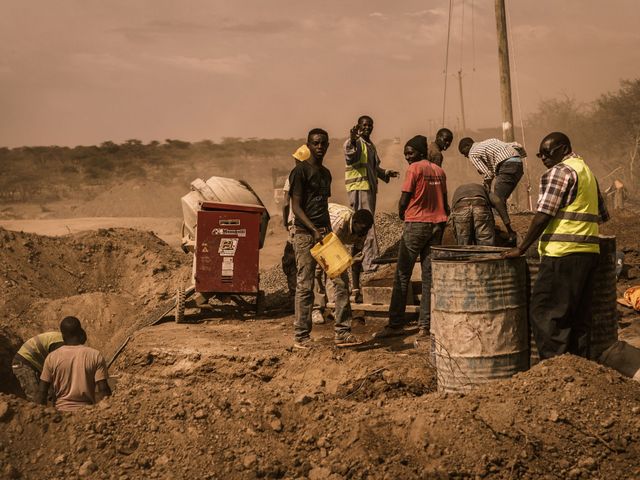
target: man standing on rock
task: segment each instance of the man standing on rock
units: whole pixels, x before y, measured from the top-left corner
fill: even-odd
[[[381,162],[375,146],[370,138],[374,125],[373,119],[369,116],[363,115],[358,120],[357,124],[351,129],[350,134],[344,145],[344,151],[346,164],[345,179],[350,205],[353,210],[367,209],[375,216],[378,179],[388,183],[390,179],[399,175],[398,171],[385,169],[380,166]],[[375,237],[375,227],[370,229],[363,250],[363,268],[365,272],[374,270],[376,266],[372,262],[379,254],[376,236]]]
[[[14,357],[12,365],[12,370],[22,389],[27,399],[33,402],[37,400],[39,380],[45,360],[49,354],[64,344],[61,333],[56,331],[52,331],[39,334],[26,341],[20,348]]]
[[[525,150],[519,143],[513,142],[507,143],[497,139],[493,138],[478,142],[469,137],[465,137],[459,141],[459,150],[461,154],[468,158],[483,177],[485,188],[490,192],[492,182],[495,178],[494,192],[507,204],[507,200],[516,187],[523,175],[523,163],[522,158],[527,156]]]
[[[431,142],[428,147],[428,160],[440,167],[442,167],[443,161],[443,152],[447,150],[453,141],[453,133],[447,128],[442,128],[437,132],[435,141]]]
[[[607,221],[609,216],[595,177],[582,158],[573,152],[569,138],[561,132],[552,132],[542,140],[538,155],[548,170],[541,177],[537,211],[531,222],[528,232],[521,245],[503,254],[506,259],[520,257],[540,237],[538,249],[541,258],[539,270],[532,292],[530,310],[531,324],[540,358],[544,359],[567,353],[588,357],[590,348],[591,308],[595,271],[599,258],[599,222]]]
[[[61,320],[60,331],[64,340],[64,345],[48,356],[44,363],[38,395],[38,403],[46,406],[48,387],[53,386],[55,398],[55,407],[62,411],[75,411],[85,406],[95,404],[96,400],[95,396],[96,390],[103,396],[111,396],[111,391],[107,381],[108,377],[106,361],[99,351],[84,345],[86,341],[86,334],[77,318],[69,316]]]
[[[310,252],[311,248],[332,230],[327,200],[331,195],[331,173],[323,164],[323,160],[329,146],[329,137],[324,129],[315,128],[308,133],[307,142],[311,155],[307,161],[299,162],[290,174],[289,179],[295,230],[293,240],[296,258],[297,280],[295,299],[295,337],[294,348],[307,349],[311,347],[312,312],[314,296],[313,292],[316,263]],[[356,345],[359,341],[351,333],[351,310],[349,301],[348,272],[345,271],[341,276],[332,280],[335,291],[335,343],[339,346]]]
[[[408,141],[404,150],[405,157],[409,165],[403,185],[399,206],[399,216],[405,222],[403,234],[401,238],[389,312],[389,323],[384,329],[375,334],[376,339],[404,334],[407,294],[413,268],[419,255],[421,266],[422,292],[419,322],[420,336],[428,336],[430,331],[431,277],[430,246],[440,244],[442,237],[442,224],[447,221],[449,210],[446,186],[446,175],[442,168],[428,161],[427,137],[417,135]]]

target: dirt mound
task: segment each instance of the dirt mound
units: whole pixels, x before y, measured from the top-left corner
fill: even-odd
[[[60,319],[67,315],[74,315],[81,319],[88,335],[88,344],[99,349],[109,357],[131,329],[157,307],[171,299],[178,278],[184,278],[189,272],[190,258],[174,250],[152,233],[128,229],[104,229],[59,237],[47,237],[0,229],[0,281],[3,287],[0,293],[0,328],[4,328],[11,340],[0,359],[0,363],[5,370],[20,343],[16,338],[23,340],[43,331],[57,329]]]
[[[358,377],[363,366],[357,352],[341,353],[334,348],[321,346],[310,353],[283,351],[279,354],[221,354],[215,357],[200,355],[195,351],[181,356],[165,351],[137,360],[136,375],[122,373],[114,396],[78,415],[64,414],[28,404],[14,397],[0,396],[0,427],[4,430],[0,461],[5,472],[21,473],[24,477],[61,478],[96,471],[131,478],[409,478],[634,478],[640,475],[640,387],[614,372],[582,359],[566,356],[545,362],[511,380],[483,387],[465,396],[411,391],[405,384],[427,353],[394,358],[406,361],[383,366],[380,358],[371,360],[369,377]],[[379,386],[358,397],[318,379],[337,377]],[[325,364],[327,368],[320,378],[312,372],[304,382],[304,373]],[[130,351],[122,366],[137,357]]]
[[[150,181],[145,182],[133,181],[114,185],[98,194],[93,198],[76,206],[71,208],[67,211],[57,212],[58,217],[74,216],[87,217],[182,217],[180,198],[189,192],[189,185],[167,185]]]

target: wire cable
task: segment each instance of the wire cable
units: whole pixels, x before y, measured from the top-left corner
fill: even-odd
[[[522,139],[522,144],[526,151],[526,138],[521,103],[519,81],[516,57],[516,46],[510,29],[511,22],[509,10],[505,1],[505,11],[506,15],[508,41],[510,45],[510,61],[513,66],[513,75],[515,79],[515,88],[517,109],[518,111],[520,123]],[[530,210],[533,210],[531,194],[531,181],[527,158],[525,157],[523,164],[527,180],[527,189],[528,205]]]
[[[442,116],[442,127],[445,123],[446,105],[447,89],[448,67],[449,57],[449,52],[451,32],[452,12],[453,4],[453,0],[449,0],[448,24],[447,31],[447,38],[445,54],[444,81],[443,107]]]

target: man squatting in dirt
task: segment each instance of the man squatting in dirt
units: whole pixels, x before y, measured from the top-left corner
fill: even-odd
[[[428,336],[430,331],[431,277],[430,246],[440,244],[443,232],[442,224],[447,221],[449,210],[447,198],[446,177],[443,169],[427,160],[428,150],[426,137],[418,134],[407,142],[404,149],[405,158],[409,164],[406,174],[399,203],[399,216],[405,222],[402,237],[400,241],[397,265],[393,285],[388,325],[375,334],[376,339],[404,334],[403,329],[406,323],[405,316],[408,288],[413,268],[419,254],[421,263],[422,292],[419,321],[419,336]]]
[[[40,380],[37,402],[46,406],[48,389],[53,386],[56,409],[63,411],[75,411],[85,406],[95,404],[96,400],[95,394],[96,388],[102,397],[111,395],[111,391],[107,381],[108,377],[106,361],[100,352],[84,345],[86,341],[86,334],[77,318],[72,316],[63,318],[60,324],[60,331],[64,340],[64,344],[46,357]]]
[[[399,175],[398,171],[385,169],[380,166],[381,162],[375,146],[370,138],[374,125],[373,119],[369,116],[363,115],[358,120],[357,125],[351,128],[350,135],[344,145],[344,152],[346,164],[345,177],[345,182],[351,208],[355,210],[364,209],[368,210],[375,216],[378,179],[388,183],[390,179]],[[365,272],[375,270],[376,265],[371,262],[379,255],[378,246],[374,226],[369,232],[363,248],[364,259],[362,265]]]
[[[285,246],[282,259],[282,268],[287,280],[288,289],[290,297],[295,297],[296,285],[296,275],[297,273],[295,259],[295,253],[293,247],[294,219],[293,211],[291,207],[290,186],[289,179],[287,176],[283,189],[284,196],[283,203],[282,215],[284,226],[288,233],[288,237]],[[296,165],[299,161],[305,161],[309,159],[311,153],[305,143],[297,149],[292,155]]]
[[[538,248],[541,259],[538,276],[533,287],[530,310],[531,324],[540,358],[544,359],[567,353],[588,357],[590,348],[591,310],[595,271],[599,257],[599,222],[607,221],[609,216],[595,176],[582,158],[573,151],[569,138],[564,133],[554,132],[547,135],[542,141],[537,155],[548,169],[541,177],[537,209],[527,233],[521,245],[503,254],[507,258],[513,258],[523,255],[532,244],[540,237]]]
[[[310,336],[312,325],[313,291],[316,263],[310,252],[314,244],[318,242],[330,231],[331,227],[328,205],[328,199],[331,195],[331,173],[322,163],[329,146],[329,137],[324,129],[315,128],[308,133],[307,144],[311,154],[309,160],[298,163],[291,172],[289,177],[292,206],[295,218],[293,244],[296,258],[297,280],[295,299],[294,348],[307,349],[311,344]],[[348,272],[344,271],[342,275],[332,280],[335,292],[335,345],[345,346],[357,344],[358,340],[351,332],[351,312],[348,287]]]
[[[14,375],[18,381],[23,392],[28,400],[36,402],[38,393],[40,378],[45,360],[49,354],[64,344],[62,335],[59,331],[43,332],[27,340],[20,348],[14,357],[12,364],[12,370]]]
[[[507,143],[494,138],[479,142],[475,142],[471,137],[465,137],[459,141],[459,152],[469,159],[476,169],[483,177],[485,188],[490,191],[492,183],[495,177],[494,191],[506,204],[509,197],[524,174],[522,157],[526,157],[526,152],[520,144],[515,142]]]
[[[356,211],[346,206],[329,202],[328,206],[332,231],[345,246],[350,246],[353,261],[351,270],[353,283],[352,288],[352,300],[356,303],[362,303],[362,297],[360,291],[360,278],[362,270],[361,263],[363,259],[362,249],[368,233],[374,222],[373,216],[370,211],[363,209]],[[314,303],[311,321],[315,324],[322,324],[326,322],[324,314],[327,305],[326,274],[318,264],[316,271],[314,294]]]

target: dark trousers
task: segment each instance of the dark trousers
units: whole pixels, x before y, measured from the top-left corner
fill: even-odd
[[[290,241],[287,241],[284,250],[282,258],[282,269],[287,279],[287,283],[290,296],[296,295],[295,294],[297,279],[297,273],[295,253],[293,245]]]
[[[430,246],[440,244],[442,237],[442,228],[439,224],[416,222],[405,222],[403,234],[400,242],[397,266],[395,275],[389,312],[389,327],[399,327],[405,324],[405,318],[408,287],[411,280],[411,275],[418,256],[420,256],[421,266],[422,294],[420,308],[419,327],[429,330],[430,326],[431,282],[431,275]]]
[[[495,178],[494,189],[494,193],[503,200],[506,205],[507,200],[516,187],[523,175],[523,165],[522,161],[505,161],[498,166],[498,171]]]
[[[532,292],[530,310],[531,325],[541,360],[566,353],[570,353],[584,357],[589,355],[592,312],[591,308],[595,271],[599,258],[598,254],[584,253],[578,253],[560,257],[543,256],[540,263],[539,272]]]

